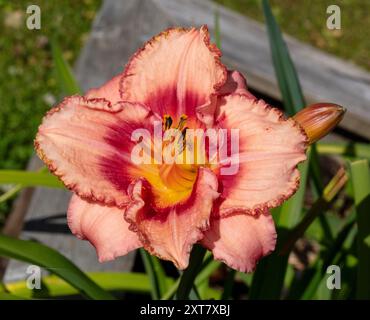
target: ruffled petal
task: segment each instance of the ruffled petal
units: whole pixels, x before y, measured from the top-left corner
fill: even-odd
[[[68,220],[68,224],[71,230],[78,238],[87,240],[96,248],[100,263],[101,262],[113,260],[117,257],[125,255],[131,251],[136,249],[142,246],[140,241],[136,233],[129,230],[129,225],[125,220],[123,216],[123,210],[116,207],[103,206],[95,203],[90,203],[81,199],[77,195],[73,195],[70,202],[67,215]]]
[[[239,71],[235,70],[228,70],[227,75],[227,79],[225,83],[220,89],[219,93],[222,95],[227,95],[235,93],[239,94],[243,94],[246,95],[251,98],[255,97],[248,91],[247,87],[247,83],[245,78]]]
[[[210,103],[210,97],[217,92],[226,80],[226,69],[220,62],[221,53],[214,44],[210,44],[208,29],[204,26],[198,29],[171,28],[159,34],[146,43],[143,48],[137,51],[127,65],[121,81],[121,96],[122,100],[142,102],[155,112],[161,115],[168,114],[177,119],[184,114],[195,119],[197,107]]]
[[[231,214],[236,210],[243,210],[251,213],[280,205],[285,200],[295,192],[299,184],[299,172],[296,165],[306,159],[307,138],[300,126],[292,119],[285,119],[281,111],[270,107],[262,100],[252,99],[244,95],[234,94],[229,96],[225,96],[218,110],[217,126],[229,129],[239,129],[239,148],[238,159],[233,159],[240,166],[231,174],[221,172],[219,178],[222,190],[222,202],[220,206],[221,215]]]
[[[87,99],[76,95],[65,99],[60,105],[50,111],[43,120],[35,140],[35,147],[39,156],[48,166],[50,170],[62,180],[67,187],[83,198],[111,205],[124,206],[128,200],[126,192],[128,186],[132,180],[127,170],[132,166],[131,157],[131,150],[134,144],[130,139],[134,128],[152,128],[153,117],[152,113],[142,105],[123,102],[112,104],[104,99]]]
[[[227,217],[211,219],[211,227],[205,234],[201,244],[212,251],[215,259],[222,261],[232,268],[242,272],[250,272],[254,270],[259,259],[273,251],[276,244],[276,234],[274,222],[269,212],[265,212],[256,215],[236,214]]]
[[[247,83],[245,78],[239,71],[233,70],[227,70],[227,80],[218,92],[218,97],[212,98],[211,102],[197,108],[197,116],[200,121],[207,127],[211,127],[214,125],[215,117],[215,113],[218,104],[220,100],[223,96],[233,94],[233,93],[242,94],[254,100],[254,96],[248,91],[247,87]]]
[[[209,226],[209,220],[214,200],[219,196],[217,191],[218,185],[216,176],[210,170],[200,168],[198,172],[198,177],[191,195],[185,203],[173,207],[162,212],[155,212],[150,205],[150,191],[144,180],[139,180],[130,187],[130,193],[132,201],[128,206],[125,213],[125,218],[131,225],[131,229],[138,233],[145,249],[151,253],[163,259],[172,261],[179,269],[185,269],[188,264],[190,252],[193,244],[203,238],[203,233]]]
[[[121,100],[120,95],[119,87],[120,85],[120,80],[123,74],[119,74],[114,77],[110,80],[108,81],[100,87],[91,89],[85,94],[85,98],[90,99],[103,98],[110,101],[113,105]]]

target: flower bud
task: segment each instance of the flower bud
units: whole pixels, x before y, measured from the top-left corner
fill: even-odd
[[[299,123],[306,133],[309,139],[309,143],[311,144],[317,141],[322,138],[330,132],[342,119],[346,110],[346,109],[339,105],[330,103],[318,103],[306,107],[293,116],[293,119]]]

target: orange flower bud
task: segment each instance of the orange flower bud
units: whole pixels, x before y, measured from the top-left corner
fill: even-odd
[[[303,109],[293,116],[293,119],[299,123],[306,133],[309,139],[309,143],[311,144],[317,141],[322,138],[330,132],[342,119],[346,110],[346,109],[339,105],[330,103],[318,103],[309,106]]]

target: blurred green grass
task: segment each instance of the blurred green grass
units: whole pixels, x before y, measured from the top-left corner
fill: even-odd
[[[73,65],[84,42],[87,38],[92,22],[102,0],[85,0],[81,1],[65,0],[56,1],[36,0],[31,2],[26,0],[6,1],[0,1],[0,138],[0,169],[20,169],[25,167],[33,151],[32,142],[41,119],[46,110],[59,99],[59,89],[53,70],[53,64],[51,46],[52,37],[58,36],[60,46],[68,63]],[[41,30],[27,30],[26,25],[26,7],[31,4],[39,5],[41,10]],[[0,203],[0,224],[2,213],[8,212],[10,202]]]
[[[338,0],[334,1],[328,0],[271,0],[270,2],[274,16],[275,16],[279,25],[284,32],[302,41],[309,43],[318,48],[350,61],[366,69],[370,70],[370,61],[369,57],[370,49],[370,38],[365,30],[370,30],[370,1],[356,0]],[[264,21],[262,8],[260,0],[214,0],[214,1],[227,7],[259,21]],[[327,7],[333,4],[338,5],[341,10],[341,30],[328,30],[326,26],[326,22],[328,15],[326,12]]]

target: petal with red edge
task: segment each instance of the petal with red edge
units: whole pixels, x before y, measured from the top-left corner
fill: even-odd
[[[227,79],[223,86],[220,89],[218,93],[219,95],[218,99],[222,99],[222,96],[232,94],[232,93],[243,94],[247,96],[252,99],[256,98],[248,91],[247,87],[247,83],[245,77],[239,72],[235,70],[227,70]],[[211,99],[211,103],[206,103],[205,105],[197,107],[197,115],[198,119],[202,122],[208,127],[212,127],[214,123],[215,117],[215,111],[217,108],[217,102],[218,102],[217,98],[213,98],[215,99]]]
[[[67,187],[83,198],[111,205],[121,206],[126,204],[128,200],[126,192],[128,186],[132,180],[127,171],[131,164],[131,148],[135,143],[130,141],[131,132],[136,128],[152,128],[153,117],[152,113],[142,105],[123,102],[112,105],[109,101],[102,99],[87,99],[78,96],[74,96],[65,99],[59,106],[51,110],[44,118],[35,140],[35,147],[39,156],[48,166],[50,170],[62,180]],[[118,171],[120,175],[120,181],[115,181]],[[107,161],[112,158],[115,161]]]
[[[239,129],[239,169],[235,175],[219,175],[222,191],[222,202],[220,206],[221,215],[230,214],[236,210],[248,211],[252,214],[256,211],[278,206],[295,192],[299,184],[299,172],[296,165],[306,159],[307,138],[300,126],[292,119],[286,120],[280,110],[270,107],[261,100],[252,99],[244,95],[233,94],[229,96],[225,96],[219,107],[217,125],[222,128],[233,129]]]
[[[177,119],[184,113],[191,118],[195,118],[197,107],[209,103],[211,95],[216,93],[226,80],[226,68],[221,64],[220,59],[221,54],[215,45],[210,43],[208,29],[204,26],[198,29],[171,28],[159,34],[146,43],[144,47],[137,51],[127,65],[121,81],[121,98],[128,101],[141,102],[160,115],[168,114]]]
[[[210,170],[199,168],[198,175],[192,194],[185,203],[173,207],[163,212],[154,212],[149,203],[148,198],[150,194],[144,181],[139,180],[131,186],[130,194],[133,201],[128,206],[125,213],[126,220],[130,222],[132,230],[136,231],[139,235],[145,249],[151,253],[163,259],[172,261],[179,269],[184,269],[188,266],[189,256],[192,246],[203,237],[203,233],[209,226],[209,220],[214,200],[219,196],[217,189],[218,185],[216,176]]]
[[[89,99],[104,98],[108,100],[113,104],[117,103],[121,100],[120,95],[119,87],[122,74],[119,74],[114,77],[110,80],[108,81],[100,87],[91,89],[85,94],[85,98]]]
[[[225,83],[220,89],[219,93],[222,95],[228,95],[234,93],[240,94],[244,94],[250,97],[250,98],[254,98],[254,96],[248,91],[247,87],[247,83],[245,78],[239,71],[235,70],[228,70],[227,77],[227,79]]]
[[[268,211],[257,215],[235,214],[227,217],[211,219],[211,227],[205,234],[201,244],[213,252],[214,258],[222,261],[232,268],[242,272],[250,272],[254,270],[259,259],[273,251],[276,244],[276,234],[274,222]]]
[[[69,205],[67,216],[68,220],[68,224],[71,230],[78,238],[87,240],[96,248],[100,263],[101,262],[112,260],[119,256],[122,256],[142,246],[137,234],[129,230],[129,225],[125,220],[123,216],[123,210],[116,207],[103,206],[95,203],[90,203],[81,199],[77,195],[73,195]]]

